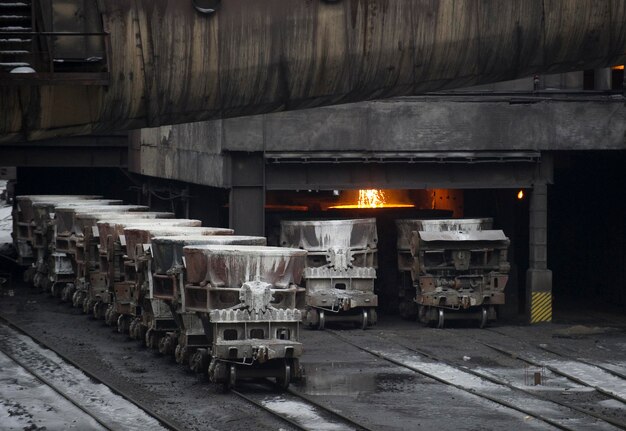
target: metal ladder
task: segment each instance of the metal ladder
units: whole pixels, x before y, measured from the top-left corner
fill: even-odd
[[[32,4],[30,0],[0,0],[0,71],[17,73],[18,72],[33,72],[33,39],[30,33],[33,32],[33,15]],[[15,33],[26,33],[22,36]]]

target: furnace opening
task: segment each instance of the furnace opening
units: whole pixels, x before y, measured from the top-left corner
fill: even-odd
[[[380,313],[399,316],[402,290],[412,285],[410,272],[399,270],[401,257],[398,251],[398,230],[397,221],[408,219],[493,218],[494,229],[502,229],[511,240],[510,252],[512,269],[506,289],[506,304],[500,312],[505,316],[516,317],[525,310],[524,278],[528,264],[528,212],[527,199],[519,197],[519,189],[483,190],[441,189],[379,189],[369,188],[358,190],[335,190],[267,191],[266,196],[266,234],[270,245],[280,245],[281,221],[323,220],[375,218],[378,237],[375,292],[378,296]]]

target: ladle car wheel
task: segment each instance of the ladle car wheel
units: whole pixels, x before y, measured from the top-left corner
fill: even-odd
[[[486,307],[482,307],[481,311],[481,315],[480,319],[479,326],[481,329],[485,327],[487,325],[488,321],[488,314],[487,309]]]
[[[369,315],[368,311],[365,307],[363,310],[362,308],[362,318],[361,329],[365,330],[367,327],[368,325]]]
[[[290,365],[286,360],[283,365],[282,371],[281,375],[276,378],[276,382],[279,387],[283,389],[287,389],[290,383],[291,379],[291,367]]]
[[[129,316],[125,315],[120,315],[118,318],[117,323],[117,327],[118,333],[124,334],[128,334],[129,332],[130,320]]]
[[[445,314],[443,309],[439,309],[438,312],[438,318],[436,327],[441,330],[444,326],[445,320]]]
[[[228,375],[225,381],[224,382],[223,387],[224,391],[227,391],[235,387],[236,380],[237,376],[236,375],[236,367],[233,363],[230,367]]]

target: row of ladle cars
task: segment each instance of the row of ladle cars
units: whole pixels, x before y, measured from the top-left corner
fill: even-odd
[[[150,211],[148,207],[104,199],[98,196],[33,195],[17,197],[14,218],[15,245],[30,282],[114,327],[166,355],[174,355],[179,364],[188,364],[195,372],[207,372],[211,381],[230,387],[241,377],[273,377],[283,388],[302,377],[300,326],[323,329],[328,321],[350,322],[364,329],[377,323],[378,296],[374,293],[377,264],[377,232],[375,219],[281,221],[280,247],[268,247],[265,237],[236,235],[231,229],[201,226],[200,220],[175,218],[174,213]],[[501,230],[493,230],[493,220],[487,219],[416,219],[396,220],[400,305],[400,314],[440,327],[449,319],[477,319],[481,327],[496,317],[496,307],[502,304],[510,266],[507,259],[509,240]]]
[[[265,237],[236,235],[231,229],[201,226],[200,220],[175,218],[173,213],[152,211],[146,206],[124,204],[118,200],[103,199],[98,196],[31,195],[18,197],[14,217],[15,242],[22,264],[30,266],[27,277],[35,286],[46,290],[110,325],[166,355],[174,355],[178,363],[187,364],[197,372],[207,372],[211,381],[231,388],[239,378],[272,376],[282,388],[302,377],[300,327],[302,320],[310,327],[324,328],[327,313],[340,314],[364,328],[375,323],[377,299],[373,292],[375,269],[354,267],[351,262],[361,259],[373,266],[376,252],[376,228],[374,219],[330,222],[322,230],[313,222],[286,222],[281,242],[284,247],[267,247]],[[330,278],[334,284],[331,291],[324,289],[320,281]],[[302,286],[303,275],[310,277],[309,295]],[[358,237],[356,247],[349,246]]]

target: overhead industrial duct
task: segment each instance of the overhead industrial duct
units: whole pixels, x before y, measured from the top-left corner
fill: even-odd
[[[286,0],[234,0],[206,2],[185,0],[101,0],[93,3],[102,17],[102,29],[93,29],[94,33],[108,33],[102,74],[95,80],[73,79],[72,65],[65,62],[63,79],[56,79],[54,74],[0,74],[0,142],[15,142],[67,135],[146,127],[351,102],[508,80],[537,73],[553,73],[623,64],[626,57],[626,2],[619,0],[349,0],[334,1]],[[211,13],[199,12],[207,6]],[[54,67],[54,54],[48,53]]]

